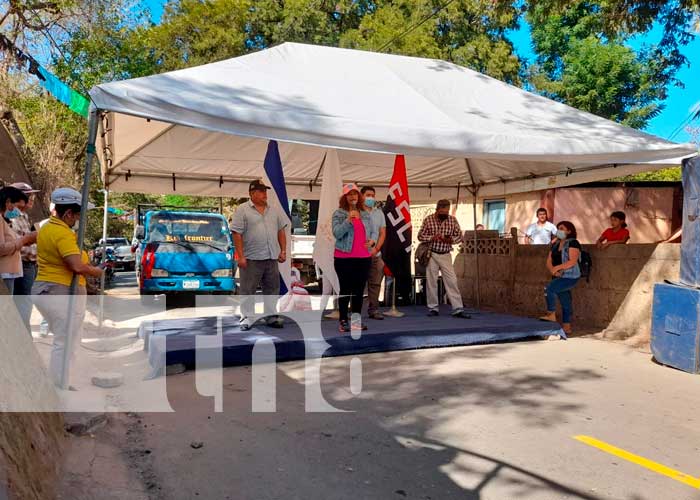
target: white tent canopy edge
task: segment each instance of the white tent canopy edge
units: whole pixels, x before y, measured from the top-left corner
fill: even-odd
[[[673,143],[555,102],[447,62],[335,48],[287,43],[252,54],[185,70],[96,86],[90,93],[101,118],[101,140],[97,147],[104,182],[110,191],[243,197],[251,180],[262,177],[262,165],[268,140],[278,139],[290,198],[318,199],[326,149],[337,148],[344,180],[377,186],[382,197],[391,175],[395,154],[405,154],[412,200],[454,199],[466,186],[478,186],[480,196],[494,196],[575,184],[679,165],[681,158],[695,153],[693,146]]]

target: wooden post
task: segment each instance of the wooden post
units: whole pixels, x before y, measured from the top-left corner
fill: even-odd
[[[517,261],[518,239],[518,229],[515,227],[511,228],[510,255],[510,274],[509,281],[508,304],[510,312],[512,313],[515,284],[517,273]]]

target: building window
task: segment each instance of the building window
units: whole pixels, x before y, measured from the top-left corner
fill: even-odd
[[[483,219],[483,223],[486,229],[492,230],[496,230],[500,233],[505,233],[505,210],[506,204],[505,200],[490,200],[484,202]]]

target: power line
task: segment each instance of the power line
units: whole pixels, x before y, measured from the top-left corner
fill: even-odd
[[[700,109],[692,109],[690,113],[674,130],[670,136],[668,140],[673,140],[675,136],[679,134],[683,129],[686,126],[695,119],[699,117]]]
[[[427,16],[417,23],[411,26],[398,35],[391,39],[375,51],[378,52],[383,52],[387,48],[397,41],[413,31],[435,16],[443,10],[452,3],[455,1],[453,0],[448,0],[447,2],[433,9],[433,11]]]

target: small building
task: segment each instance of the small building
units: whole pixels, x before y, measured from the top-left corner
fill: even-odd
[[[600,235],[609,225],[610,212],[620,210],[625,212],[631,235],[631,243],[655,243],[669,240],[682,226],[682,182],[623,182],[605,181],[517,194],[510,194],[500,198],[479,199],[477,206],[477,224],[483,224],[486,229],[494,229],[503,234],[510,234],[510,228],[518,228],[518,243],[525,243],[525,229],[536,220],[536,212],[539,207],[547,208],[550,218],[554,222],[568,219],[576,226],[579,240],[585,244],[594,243]],[[474,227],[471,201],[468,195],[460,200],[455,214],[462,228],[468,230]],[[412,205],[412,215],[415,234],[424,213],[434,210],[434,204]]]

